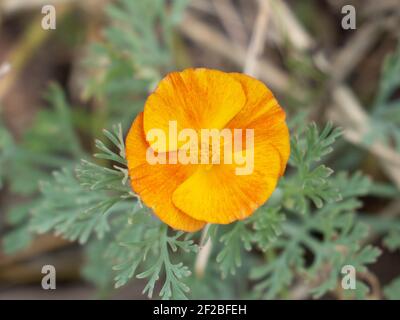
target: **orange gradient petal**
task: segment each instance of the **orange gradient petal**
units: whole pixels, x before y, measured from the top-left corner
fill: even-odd
[[[163,130],[166,134],[167,142],[167,146],[153,146],[158,152],[175,151],[179,146],[169,145],[169,125],[171,120],[177,121],[177,129],[178,133],[182,129],[191,128],[198,130],[206,128],[222,129],[242,108],[246,102],[246,97],[241,83],[227,73],[215,70],[202,69],[188,69],[182,72],[173,72],[166,76],[160,83],[154,93],[150,95],[145,105],[144,112],[144,130],[147,135],[150,130],[155,128]]]
[[[252,174],[240,176],[236,175],[236,164],[229,165],[225,164],[205,167],[201,167],[189,178],[178,187],[173,194],[173,201],[174,205],[195,219],[202,220],[212,223],[227,224],[239,219],[243,219],[249,216],[269,198],[274,190],[280,174],[281,166],[281,159],[278,150],[267,142],[260,142],[254,146],[254,170]]]
[[[126,138],[126,155],[128,163],[129,173],[133,190],[138,194],[143,202],[154,211],[155,214],[164,222],[173,228],[189,232],[193,232],[202,228],[206,223],[190,217],[174,206],[172,202],[172,195],[176,188],[194,172],[195,167],[189,165],[171,164],[160,164],[150,165],[146,159],[146,152],[148,147],[143,130],[143,113],[140,113],[135,120]]]
[[[267,141],[279,151],[281,158],[281,168],[280,175],[284,174],[290,154],[290,142],[289,131],[285,120],[286,116],[284,111],[280,106],[270,90],[260,81],[247,75],[235,73],[230,74],[242,84],[247,97],[247,102],[243,109],[230,121],[227,127],[232,129],[236,128],[240,128],[244,129],[249,128],[254,129],[255,141]]]

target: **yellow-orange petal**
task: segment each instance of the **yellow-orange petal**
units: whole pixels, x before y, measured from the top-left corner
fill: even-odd
[[[202,228],[206,223],[190,217],[174,206],[172,202],[172,195],[175,189],[192,174],[194,170],[193,166],[176,164],[160,164],[150,165],[146,159],[146,152],[148,147],[143,130],[143,113],[140,113],[135,120],[126,138],[126,154],[131,182],[132,188],[140,197],[143,202],[154,211],[155,214],[164,222],[175,229],[189,232],[193,232]]]
[[[249,128],[254,129],[255,142],[264,140],[269,142],[279,151],[281,158],[281,170],[280,174],[283,175],[290,155],[290,142],[289,131],[285,120],[286,116],[284,111],[280,106],[270,90],[260,81],[244,74],[233,73],[230,75],[242,84],[247,97],[247,103],[235,117],[228,123],[227,128],[240,128],[244,129]]]
[[[189,178],[178,187],[173,194],[172,198],[174,205],[195,219],[202,220],[212,223],[226,224],[249,216],[270,197],[275,188],[280,175],[281,165],[281,160],[278,150],[267,142],[263,141],[255,145],[254,156],[254,172],[249,175],[236,175],[236,168],[235,164],[230,165],[224,164],[205,167],[201,167]]]
[[[180,147],[178,146],[169,145],[169,125],[171,120],[177,122],[177,129],[178,133],[181,129],[192,128],[196,130],[210,128],[222,129],[242,108],[245,105],[246,97],[241,83],[227,73],[216,70],[212,70],[202,68],[198,69],[187,69],[181,72],[174,72],[167,75],[160,83],[157,89],[150,96],[146,102],[144,110],[144,130],[147,135],[150,130],[155,128],[163,130],[167,135],[167,145],[163,147],[159,146],[153,146],[158,152],[173,151]]]

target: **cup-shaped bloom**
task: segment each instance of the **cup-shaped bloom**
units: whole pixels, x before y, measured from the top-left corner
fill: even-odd
[[[247,217],[268,200],[285,170],[290,151],[289,132],[285,120],[285,113],[269,89],[261,82],[245,74],[229,73],[202,68],[170,73],[159,84],[156,90],[148,97],[143,112],[136,117],[126,138],[126,154],[132,188],[163,222],[175,229],[192,232],[201,229],[206,223],[227,224]]]

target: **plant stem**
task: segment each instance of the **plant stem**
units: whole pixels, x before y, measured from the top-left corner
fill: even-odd
[[[210,225],[211,224],[207,224],[204,228],[202,232],[201,240],[200,241],[200,249],[197,255],[195,265],[195,273],[198,278],[202,278],[204,275],[205,271],[212,249],[212,244],[211,237],[207,236]]]

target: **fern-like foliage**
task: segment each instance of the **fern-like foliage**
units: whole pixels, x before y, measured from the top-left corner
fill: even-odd
[[[396,98],[395,93],[400,89],[400,45],[399,43],[397,50],[393,53],[387,56],[383,66],[379,88],[376,96],[371,115],[372,119],[371,124],[370,133],[366,135],[365,140],[366,143],[373,141],[379,140],[391,146],[393,140],[397,150],[400,151],[400,99]]]
[[[14,148],[14,142],[9,132],[6,128],[1,118],[0,119],[0,190],[3,188],[4,180],[7,174],[7,167],[10,161],[9,160]]]
[[[127,200],[135,197],[127,184],[127,173],[123,139],[121,126],[117,126],[112,133],[106,130],[104,132],[105,136],[118,148],[118,153],[114,153],[100,140],[96,140],[96,146],[100,151],[95,157],[112,161],[114,167],[110,169],[85,160],[75,169],[66,169],[53,173],[54,179],[41,183],[42,199],[33,211],[33,216],[31,220],[31,229],[39,233],[43,233],[53,230],[58,234],[70,240],[77,240],[81,243],[85,243],[94,231],[101,239],[110,229],[108,220],[111,215],[125,210],[132,204]]]
[[[266,252],[265,261],[258,266],[250,268],[250,278],[256,282],[256,291],[259,298],[274,298],[282,296],[295,280],[301,279],[312,284],[309,290],[316,298],[335,289],[341,277],[341,268],[347,264],[351,264],[360,272],[365,272],[367,264],[373,263],[379,254],[379,250],[369,246],[363,248],[362,243],[368,233],[368,227],[355,221],[355,211],[361,204],[356,198],[367,194],[370,186],[369,180],[358,173],[350,177],[342,172],[332,177],[333,170],[319,163],[323,157],[332,151],[332,145],[340,135],[340,131],[328,124],[320,133],[315,125],[310,125],[293,137],[289,172],[281,182],[271,199],[250,218],[236,223],[231,226],[219,228],[223,245],[216,258],[223,275],[234,274],[243,261],[243,255],[248,256],[247,252],[256,247]],[[358,290],[352,294],[360,298],[366,296],[368,290],[364,284],[358,283]],[[320,280],[321,275],[328,277]]]
[[[314,296],[318,297],[337,287],[340,277],[341,268],[347,264],[353,265],[359,272],[364,272],[367,264],[373,263],[379,254],[379,250],[370,246],[362,247],[362,242],[368,234],[368,227],[355,221],[355,210],[361,205],[357,198],[368,193],[370,183],[368,179],[357,173],[351,177],[342,173],[332,177],[332,170],[318,163],[322,157],[332,150],[331,146],[339,134],[339,130],[333,130],[329,124],[320,134],[312,124],[300,137],[294,137],[292,143],[292,156],[290,162],[296,171],[285,178],[281,185],[284,195],[281,209],[287,214],[287,222],[283,224],[283,235],[275,242],[270,245],[274,255],[269,255],[264,265],[252,269],[250,277],[258,282],[256,289],[262,297],[269,298],[281,296],[294,280],[299,277],[310,284],[310,291]],[[360,290],[355,293],[360,298],[365,296],[368,288],[360,282],[359,286]],[[321,279],[321,275],[327,278]]]
[[[185,239],[183,232],[176,232],[171,235],[168,234],[168,226],[157,224],[156,225],[145,229],[141,228],[142,233],[139,236],[136,241],[121,242],[121,245],[125,248],[126,254],[120,263],[113,267],[117,271],[116,282],[116,288],[125,284],[134,276],[139,279],[147,279],[147,284],[142,292],[151,298],[157,281],[160,279],[160,275],[164,275],[164,282],[158,295],[164,299],[186,299],[186,294],[191,290],[184,282],[184,278],[191,276],[191,270],[181,262],[173,263],[170,252],[176,253],[179,250],[186,254],[193,252],[197,252],[197,246],[189,239]]]
[[[194,242],[181,232],[173,232],[152,215],[150,211],[141,204],[138,197],[132,192],[129,183],[126,164],[124,144],[121,126],[115,126],[112,132],[104,130],[104,135],[108,138],[108,143],[97,140],[96,145],[100,152],[95,154],[95,158],[108,160],[113,164],[111,168],[93,163],[85,160],[74,170],[65,169],[54,173],[54,179],[41,184],[42,198],[39,204],[35,207],[29,228],[38,233],[42,233],[52,231],[61,236],[72,241],[78,240],[82,245],[89,240],[93,242],[107,240],[106,244],[103,248],[101,260],[114,262],[112,266],[115,271],[115,284],[117,288],[126,284],[131,278],[148,279],[143,292],[152,298],[156,284],[164,275],[163,285],[158,294],[163,298],[184,298],[189,289],[183,279],[191,274],[187,266],[180,262],[174,264],[172,255],[179,250],[188,253],[197,251],[197,246]]]
[[[46,179],[51,171],[63,166],[68,167],[86,154],[83,150],[78,136],[74,120],[74,110],[67,102],[63,90],[58,86],[54,84],[49,87],[46,99],[50,108],[39,112],[36,117],[33,126],[24,133],[21,143],[13,142],[14,147],[8,149],[10,154],[7,166],[7,178],[10,184],[11,191],[23,195],[30,196],[36,194],[38,190],[38,181]]]
[[[280,207],[275,207],[263,206],[248,219],[235,223],[230,226],[220,226],[217,234],[211,236],[215,242],[219,242],[223,245],[215,260],[218,264],[223,277],[236,274],[236,269],[242,266],[242,256],[244,252],[250,252],[254,246],[265,252],[270,248],[271,243],[273,243],[282,232],[282,224],[285,219],[285,215],[281,213]]]
[[[385,287],[384,292],[386,298],[392,300],[399,300],[400,298],[400,278],[397,278],[390,283],[390,284]]]
[[[134,115],[141,110],[148,92],[152,90],[166,72],[172,70],[175,65],[173,58],[173,29],[178,22],[188,1],[182,0],[167,1],[163,0],[153,0],[141,1],[121,0],[107,7],[106,12],[111,24],[104,30],[105,42],[93,45],[88,64],[98,76],[88,81],[85,96],[90,97],[95,97],[107,108],[109,121],[113,123],[122,121],[123,126],[127,125]]]
[[[46,98],[49,108],[43,110],[38,113],[32,126],[24,134],[20,142],[16,141],[4,125],[0,125],[1,134],[0,149],[0,156],[1,168],[0,177],[8,186],[11,193],[24,197],[22,203],[16,204],[7,212],[6,221],[12,228],[3,239],[3,245],[5,253],[12,253],[27,247],[33,238],[32,231],[29,226],[30,214],[40,202],[39,182],[49,179],[51,171],[61,168],[72,168],[78,160],[86,154],[82,147],[77,131],[76,121],[77,117],[75,111],[67,102],[63,90],[53,83],[49,88]]]

